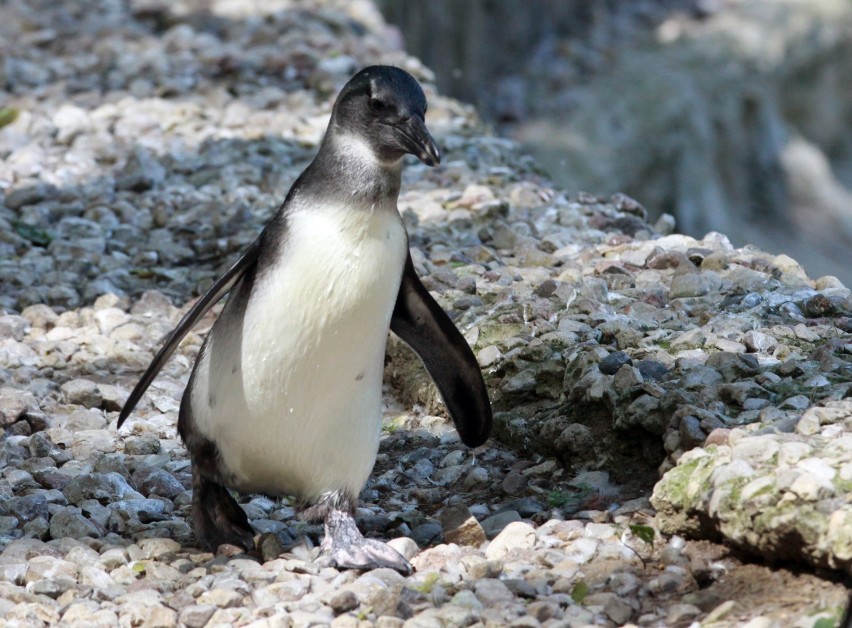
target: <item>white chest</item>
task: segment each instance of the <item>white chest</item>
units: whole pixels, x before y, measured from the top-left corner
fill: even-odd
[[[405,232],[398,212],[385,210],[363,211],[332,207],[321,210],[295,212],[289,221],[285,240],[273,263],[256,282],[245,324],[262,326],[272,319],[261,309],[272,305],[292,320],[291,315],[303,316],[300,327],[304,330],[323,327],[333,321],[368,312],[379,314],[386,308],[388,296],[395,299],[407,250]]]
[[[377,448],[381,416],[381,381],[387,332],[397,293],[407,250],[404,228],[397,211],[326,207],[292,212],[281,249],[257,278],[241,320],[226,307],[198,373],[193,395],[193,411],[200,429],[217,441],[223,461],[245,489],[311,497],[329,490],[347,490],[357,493],[372,468]]]

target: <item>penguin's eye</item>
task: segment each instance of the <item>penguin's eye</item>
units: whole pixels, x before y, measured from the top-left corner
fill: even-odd
[[[386,110],[388,106],[385,102],[378,98],[374,97],[370,99],[370,108],[375,112],[382,112]]]

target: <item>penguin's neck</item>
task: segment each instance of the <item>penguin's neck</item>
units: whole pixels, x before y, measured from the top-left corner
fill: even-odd
[[[310,189],[321,190],[325,197],[350,205],[362,205],[366,208],[389,205],[395,208],[401,184],[402,159],[390,162],[380,160],[367,142],[356,134],[336,130],[326,136],[315,159],[306,171],[306,178],[312,179]]]

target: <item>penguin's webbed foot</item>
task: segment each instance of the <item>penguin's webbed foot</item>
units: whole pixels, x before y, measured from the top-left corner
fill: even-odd
[[[196,472],[193,477],[192,513],[195,532],[200,545],[206,549],[215,552],[218,547],[223,544],[235,545],[249,551],[255,549],[254,532],[243,510],[224,486],[203,477]]]
[[[413,574],[413,568],[405,557],[388,545],[377,540],[365,538],[358,529],[352,516],[340,510],[330,510],[325,519],[325,535],[322,545],[322,552],[326,555],[332,566],[342,569],[371,570],[378,568],[391,568],[405,575]]]

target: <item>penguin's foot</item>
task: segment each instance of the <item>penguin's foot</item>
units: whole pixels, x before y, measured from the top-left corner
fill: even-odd
[[[235,545],[249,551],[254,549],[254,533],[245,513],[225,487],[201,476],[197,471],[193,473],[193,483],[192,511],[195,533],[200,545],[206,549],[215,552],[218,547],[223,544]]]
[[[325,535],[322,545],[322,551],[327,557],[331,565],[340,569],[372,570],[378,568],[391,568],[406,576],[414,572],[412,566],[401,554],[385,543],[363,537],[350,514],[340,510],[331,510],[325,517]]]

